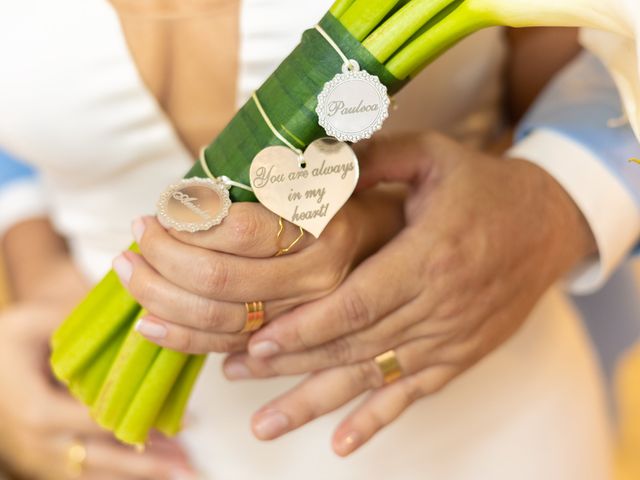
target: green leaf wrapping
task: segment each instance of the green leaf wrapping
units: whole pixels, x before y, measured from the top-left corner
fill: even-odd
[[[115,274],[111,271],[59,329],[52,344],[52,369],[64,384],[71,384],[77,396],[88,404],[99,423],[112,431],[119,440],[131,444],[143,444],[152,426],[169,435],[177,434],[193,386],[204,361],[204,357],[176,353],[156,346],[144,339],[132,328],[141,308],[129,299],[126,291],[115,279]],[[282,63],[256,93],[275,127],[295,145],[304,148],[313,141],[327,135],[319,125],[316,113],[317,97],[326,83],[342,70],[342,58],[317,30],[311,29],[304,33],[300,44]],[[253,158],[265,147],[281,144],[262,118],[254,102],[250,100],[242,107],[229,124],[206,150],[206,161],[216,177],[224,175],[238,182],[249,184],[249,170]],[[379,77],[393,95],[405,84],[387,71],[330,13],[319,23],[349,58],[357,60],[363,69]],[[232,201],[256,202],[255,195],[234,187],[231,191]],[[196,164],[185,177],[206,177],[200,165]],[[129,331],[125,340],[118,332]]]
[[[343,61],[339,55],[317,30],[309,29],[303,35],[301,43],[282,63],[257,91],[257,95],[272,123],[292,144],[304,148],[316,139],[326,136],[323,128],[319,126],[316,111],[317,97],[326,83],[341,71]],[[225,175],[233,180],[249,185],[249,171],[252,160],[266,146],[283,145],[266,124],[251,98],[239,111],[217,138],[206,150],[207,164],[215,176]],[[363,70],[379,77],[381,82],[389,89],[390,94],[396,93],[406,83],[397,79],[380,63],[329,13],[321,20],[320,25],[340,47],[348,58],[357,60]],[[256,201],[255,196],[245,190],[233,188],[231,194],[233,201]],[[200,165],[196,164],[186,177],[207,177]]]

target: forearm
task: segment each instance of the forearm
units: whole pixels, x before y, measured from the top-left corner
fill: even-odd
[[[64,276],[66,284],[64,286],[72,291],[80,289],[84,282],[75,271],[69,257],[64,239],[57,234],[46,218],[35,218],[18,223],[7,231],[0,241],[1,250],[7,275],[11,300],[14,302],[32,300],[44,300],[57,298],[53,290],[59,290],[60,285],[55,285],[49,280],[53,277]]]
[[[637,242],[640,231],[640,171],[627,160],[640,150],[640,146],[628,124],[613,129],[610,121],[622,117],[620,100],[613,81],[599,62],[584,52],[560,74],[540,98],[519,129],[516,146],[509,154],[514,157],[527,159],[545,170],[559,182],[579,207],[590,226],[598,245],[598,254],[575,271],[568,280],[570,288],[576,293],[586,293],[598,288],[622,261]]]
[[[578,30],[571,28],[526,28],[522,29],[508,29],[507,34],[507,41],[509,45],[509,56],[507,60],[505,71],[506,90],[505,105],[508,116],[512,121],[516,122],[523,116],[552,78],[579,53]]]

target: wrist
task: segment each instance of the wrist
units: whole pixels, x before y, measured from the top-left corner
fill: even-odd
[[[569,194],[557,180],[543,168],[527,160],[515,159],[523,166],[532,189],[536,192],[535,201],[530,207],[539,213],[537,220],[538,228],[544,229],[546,242],[545,247],[553,260],[552,264],[552,273],[556,280],[590,257],[596,255],[598,250],[596,240],[587,220],[578,206]]]

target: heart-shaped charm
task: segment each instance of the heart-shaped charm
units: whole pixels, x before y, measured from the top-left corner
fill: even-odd
[[[332,138],[322,138],[311,143],[305,152],[302,161],[295,152],[285,146],[274,146],[265,148],[253,160],[250,172],[251,185],[256,196],[263,205],[274,213],[307,231],[317,238],[350,197],[355,189],[359,176],[359,169],[357,157],[349,145]]]

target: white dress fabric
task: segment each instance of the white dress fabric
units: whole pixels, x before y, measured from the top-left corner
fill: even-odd
[[[340,459],[330,452],[330,435],[353,405],[325,417],[277,441],[265,444],[254,439],[249,431],[250,414],[299,380],[293,378],[230,384],[220,371],[221,356],[212,356],[197,385],[183,438],[204,480],[340,480],[417,479],[460,480],[605,480],[610,478],[610,432],[603,399],[601,379],[582,326],[563,295],[554,289],[542,299],[519,334],[439,394],[417,403],[396,422],[349,459]],[[193,161],[169,122],[143,84],[128,51],[116,16],[106,0],[0,0],[0,146],[39,168],[56,228],[70,240],[75,260],[93,281],[107,272],[112,258],[131,242],[130,223],[135,216],[153,212],[156,199],[164,187],[186,173]],[[481,144],[499,123],[501,67],[505,50],[499,30],[489,30],[461,43],[398,96],[398,108],[386,128],[395,131],[438,128],[468,143]],[[314,25],[332,1],[305,2],[298,0],[246,0],[242,3],[239,106],[295,45],[303,28]]]

